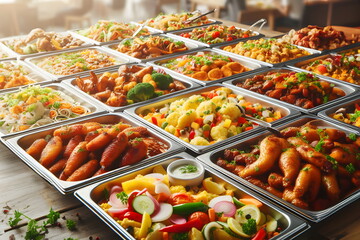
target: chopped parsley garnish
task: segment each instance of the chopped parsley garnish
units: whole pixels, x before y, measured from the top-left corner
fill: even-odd
[[[184,174],[187,173],[192,173],[197,171],[197,167],[193,165],[189,164],[187,165],[186,165],[182,167],[178,170],[182,171],[180,172]]]
[[[356,170],[353,164],[351,163],[349,164],[345,166],[347,167],[345,167],[347,171],[351,174],[353,174]]]
[[[127,204],[128,200],[128,195],[123,191],[121,192],[116,194],[116,196],[123,204]]]
[[[356,141],[357,137],[358,136],[354,133],[350,133],[348,137],[349,137],[350,140],[355,141]]]
[[[252,235],[256,233],[257,232],[256,221],[255,219],[251,218],[246,222],[247,223],[242,224],[242,229],[244,233],[248,235]]]

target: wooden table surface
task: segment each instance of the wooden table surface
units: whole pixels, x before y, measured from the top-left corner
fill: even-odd
[[[72,195],[62,195],[53,187],[28,167],[13,153],[0,143],[0,206],[2,209],[0,216],[0,239],[24,239],[27,221],[22,221],[18,227],[12,228],[8,225],[9,218],[13,216],[15,209],[30,217],[41,222],[45,219],[51,208],[61,213],[61,217],[59,221],[63,227],[51,227],[46,235],[47,239],[63,240],[71,237],[75,239],[96,239],[103,240],[122,239],[117,235],[93,213],[85,207]],[[314,225],[308,233],[299,237],[299,239],[359,239],[360,233],[360,200],[351,204],[337,213],[322,223]],[[65,226],[64,216],[67,219],[72,219],[77,221],[77,229],[74,231],[69,231]],[[263,31],[268,36],[275,36],[280,34],[279,32]],[[242,28],[247,26],[237,24]]]

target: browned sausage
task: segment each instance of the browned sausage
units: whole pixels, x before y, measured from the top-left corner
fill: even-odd
[[[42,152],[46,146],[48,142],[44,139],[42,138],[34,141],[31,145],[26,151],[29,155],[33,157],[33,158],[38,160],[39,159]]]
[[[83,124],[75,124],[77,125],[65,126],[55,130],[53,134],[54,136],[58,136],[59,137],[63,140],[67,140],[72,138],[73,137],[77,135],[82,135],[84,131],[84,127]]]
[[[99,149],[103,148],[111,142],[114,138],[114,137],[106,132],[102,132],[102,133],[89,142],[87,143],[86,148],[89,151],[95,151]]]
[[[123,131],[128,137],[129,140],[132,139],[139,137],[144,136],[148,134],[148,129],[144,127],[140,126],[136,127],[131,127],[127,128],[124,130]]]
[[[72,152],[67,162],[64,170],[63,171],[63,175],[64,173],[65,177],[68,177],[77,169],[84,163],[87,158],[89,154],[89,152],[86,148],[87,143],[88,142],[84,141],[78,144]]]
[[[314,166],[310,164],[306,164],[300,171],[297,178],[296,179],[294,189],[294,194],[295,198],[299,198],[303,196],[308,190],[311,183],[311,170]]]
[[[289,148],[282,152],[279,159],[279,166],[284,176],[283,179],[283,183],[282,183],[284,187],[287,187],[293,184],[299,172],[300,168],[301,161],[300,156],[296,149],[292,148]]]
[[[340,190],[335,172],[331,173],[322,175],[322,185],[324,188],[327,194],[327,196],[330,200],[331,202],[335,202],[339,200],[340,194]]]
[[[124,156],[121,160],[120,163],[120,167],[133,164],[138,162],[147,157],[147,146],[141,138],[137,138],[129,142],[131,144],[130,145],[126,151],[125,155]]]
[[[96,172],[99,167],[99,164],[97,160],[91,160],[84,164],[71,174],[69,178],[66,179],[66,181],[78,181],[86,179],[92,176]]]
[[[283,194],[283,192],[278,190],[278,189],[275,188],[271,186],[267,186],[266,189],[267,191],[276,196],[280,198],[282,198]]]
[[[300,129],[299,127],[288,127],[282,130],[281,131],[281,135],[286,138],[298,136],[296,135],[299,133]]]
[[[62,172],[66,165],[67,159],[60,159],[60,160],[53,164],[48,170],[55,175],[56,175]]]
[[[74,137],[70,139],[70,140],[66,146],[64,151],[63,156],[65,158],[69,158],[72,152],[77,145],[82,141],[83,141],[83,139],[81,135],[78,135]]]
[[[245,167],[243,171],[241,173],[241,178],[245,178],[249,176],[255,176],[260,175],[266,172],[272,168],[279,157],[282,151],[282,149],[287,147],[287,144],[285,139],[276,137],[271,135],[263,139],[260,144],[260,155],[258,159],[253,163]]]
[[[300,208],[304,209],[308,209],[309,205],[306,202],[299,198],[296,198],[294,192],[291,188],[286,188],[283,193],[283,199],[288,202],[289,202],[294,205]]]
[[[321,186],[321,172],[317,167],[313,166],[312,166],[310,170],[311,180],[311,184],[309,185],[308,192],[308,200],[309,202],[313,202],[317,197]]]
[[[282,189],[283,185],[283,176],[279,175],[281,174],[275,173],[270,173],[268,177],[268,184],[272,187],[276,188],[277,189]]]
[[[47,144],[43,150],[41,154],[39,162],[44,166],[47,167],[51,166],[59,155],[60,155],[61,152],[63,147],[61,138],[57,136],[54,136]]]
[[[300,132],[301,136],[305,138],[307,141],[311,142],[320,140],[320,137],[316,129],[311,128],[308,126],[303,126],[302,128],[301,126]]]
[[[123,132],[121,132],[115,140],[106,147],[102,155],[100,163],[101,167],[106,168],[107,168],[112,165],[112,164],[121,154],[126,148],[128,143],[127,135]]]

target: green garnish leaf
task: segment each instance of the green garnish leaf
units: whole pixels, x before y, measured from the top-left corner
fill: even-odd
[[[67,219],[66,222],[66,227],[71,231],[75,230],[76,228],[76,226],[77,222],[73,220],[69,219]]]
[[[190,173],[195,172],[197,171],[197,167],[193,165],[189,165],[191,164],[184,166],[179,169],[181,172],[181,173],[185,174],[183,173]]]
[[[128,200],[128,195],[123,191],[121,192],[116,194],[117,198],[121,200],[120,201],[124,204],[127,204]]]
[[[256,221],[255,219],[251,218],[247,220],[247,222],[242,225],[242,229],[244,233],[248,235],[252,235],[256,233],[257,232]]]

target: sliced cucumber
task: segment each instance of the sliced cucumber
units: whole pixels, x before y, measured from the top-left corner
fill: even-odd
[[[237,208],[239,208],[245,206],[245,204],[244,204],[237,199],[236,197],[232,197],[233,201],[233,202]]]
[[[222,227],[219,223],[215,222],[211,222],[207,224],[203,227],[202,231],[203,237],[204,235],[205,240],[214,240],[213,231],[217,228],[222,228]]]
[[[132,203],[132,206],[135,211],[141,214],[142,214],[145,212],[149,214],[150,215],[154,212],[155,208],[155,205],[153,201],[148,196],[144,195],[140,195],[140,196],[135,197]]]

